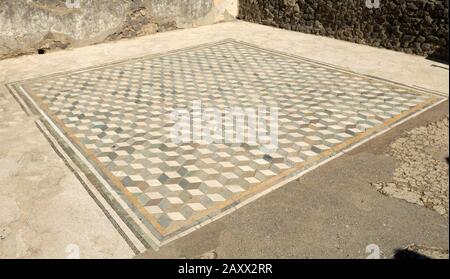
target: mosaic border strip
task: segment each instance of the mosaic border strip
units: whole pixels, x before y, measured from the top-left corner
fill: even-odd
[[[80,168],[82,173],[86,173],[90,181],[94,180],[93,184],[104,197],[108,203],[113,204],[112,208],[117,211],[124,210],[126,214],[119,214],[130,228],[145,248],[151,247],[155,249],[186,234],[226,215],[256,199],[300,176],[318,166],[342,154],[346,149],[355,147],[364,141],[372,138],[408,117],[424,111],[425,109],[437,104],[438,98],[432,97],[426,102],[419,105],[410,110],[390,119],[384,123],[350,139],[330,150],[322,153],[308,161],[282,172],[272,179],[264,181],[252,190],[237,198],[232,199],[231,203],[219,208],[220,213],[207,215],[205,219],[199,221],[194,225],[187,228],[182,226],[179,230],[173,231],[159,237],[154,237],[155,231],[149,231],[147,226],[143,224],[140,216],[125,202],[121,201],[121,197],[116,196],[110,197],[108,193],[114,192],[107,188],[111,182],[103,178],[97,167],[87,167],[91,164],[82,158],[86,156],[72,145],[71,141],[59,129],[48,117],[22,87],[20,84],[34,80],[41,80],[46,78],[82,72],[143,59],[147,59],[184,52],[189,50],[209,47],[215,45],[232,42],[245,45],[266,52],[311,63],[368,79],[374,78],[347,71],[340,68],[300,57],[261,48],[247,43],[230,40],[225,40],[219,42],[191,47],[165,53],[147,56],[74,71],[65,72],[37,78],[7,84],[8,88],[19,103],[25,102],[26,106],[20,105],[27,111],[25,107],[30,108],[34,114],[41,114],[47,123],[46,127],[57,138],[59,143],[67,154],[73,153],[69,156]],[[405,87],[409,90],[426,95],[435,95],[431,93],[383,80],[381,82],[394,86]]]

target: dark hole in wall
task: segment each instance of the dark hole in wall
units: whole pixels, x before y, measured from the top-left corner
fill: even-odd
[[[39,55],[45,54],[45,50],[43,49],[38,49],[37,52]]]

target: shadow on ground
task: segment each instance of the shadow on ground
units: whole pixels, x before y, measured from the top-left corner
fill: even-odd
[[[426,59],[444,64],[449,65],[449,51],[448,46],[446,47],[441,47],[435,50],[432,54],[428,55]]]
[[[397,249],[393,257],[395,259],[431,259],[431,258],[419,253],[406,249]]]

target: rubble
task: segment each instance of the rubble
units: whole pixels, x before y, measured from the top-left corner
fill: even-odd
[[[393,181],[389,182],[372,183],[382,194],[393,197],[405,200],[434,210],[440,214],[448,217],[449,207],[449,186],[448,182],[449,178],[448,151],[449,134],[448,115],[444,119],[426,126],[413,129],[404,136],[398,139],[389,146],[389,154],[397,159],[399,163],[399,167],[394,172]]]

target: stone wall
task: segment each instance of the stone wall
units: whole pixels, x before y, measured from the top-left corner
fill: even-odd
[[[234,19],[237,14],[237,0],[68,0],[0,0],[0,59],[26,54],[86,45],[107,41],[133,37],[181,28],[186,28],[209,24]]]
[[[365,0],[240,0],[238,18],[249,21],[291,30],[332,37],[353,42],[427,56],[448,61],[448,0],[379,0],[379,8],[368,8]]]

